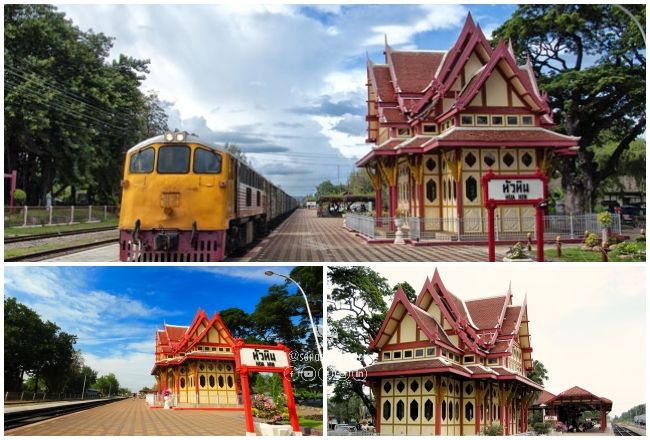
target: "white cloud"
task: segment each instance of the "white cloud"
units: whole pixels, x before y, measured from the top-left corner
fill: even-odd
[[[457,5],[420,5],[422,17],[414,22],[410,21],[406,23],[381,25],[372,27],[372,31],[374,35],[365,40],[365,45],[384,45],[384,36],[388,36],[388,40],[390,45],[398,46],[410,43],[415,35],[428,31],[454,28],[459,26],[467,15],[467,11],[463,6]]]
[[[265,275],[265,271],[269,271],[288,276],[293,267],[285,266],[267,267],[269,266],[223,266],[199,266],[179,267],[178,270],[201,272],[211,274],[219,278],[228,277],[249,280],[268,282],[270,284],[279,284],[283,282],[283,278],[276,276],[269,276]]]
[[[85,363],[98,372],[99,376],[105,375],[110,373],[114,373],[121,386],[129,389],[132,391],[139,391],[143,386],[152,387],[155,383],[155,378],[149,374],[154,364],[155,359],[151,348],[149,354],[137,352],[121,354],[119,356],[107,357],[100,357],[86,353],[83,355]]]

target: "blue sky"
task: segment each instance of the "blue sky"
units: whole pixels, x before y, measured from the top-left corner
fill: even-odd
[[[455,41],[469,11],[488,36],[516,10],[516,5],[454,5],[434,4],[412,5],[195,5],[57,5],[82,30],[91,29],[115,37],[112,57],[124,53],[137,58],[151,60],[149,76],[142,90],[155,90],[166,104],[172,128],[186,129],[216,143],[232,142],[241,147],[257,169],[294,196],[312,193],[318,183],[326,179],[344,182],[358,158],[371,148],[365,143],[366,51],[375,62],[383,62],[384,34],[394,49],[448,50]]]
[[[122,385],[134,389],[153,384],[153,380],[149,375],[153,362],[156,329],[162,328],[163,323],[178,325],[189,325],[199,307],[205,310],[209,316],[226,308],[238,307],[250,313],[271,285],[284,283],[282,278],[264,276],[265,269],[288,276],[293,267],[190,266],[186,267],[130,267],[106,266],[94,267],[72,266],[6,266],[4,271],[5,283],[5,297],[13,297],[34,310],[45,320],[53,321],[64,331],[79,336],[76,348],[82,350],[87,365],[103,374],[114,372]]]

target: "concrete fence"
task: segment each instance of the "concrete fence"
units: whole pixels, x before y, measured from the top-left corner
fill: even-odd
[[[53,225],[105,222],[118,219],[119,209],[117,206],[98,205],[88,205],[86,206],[27,206],[8,208],[10,207],[4,207],[4,217],[5,227],[23,227]]]

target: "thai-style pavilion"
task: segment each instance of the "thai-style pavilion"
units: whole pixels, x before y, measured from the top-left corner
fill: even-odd
[[[532,174],[538,169],[549,175],[551,159],[556,155],[573,155],[579,139],[552,131],[555,125],[546,94],[539,90],[530,60],[525,65],[518,65],[511,45],[500,40],[495,48],[491,47],[480,28],[469,15],[456,43],[448,51],[415,51],[393,50],[386,41],[384,65],[367,60],[367,142],[375,145],[357,164],[368,171],[375,189],[376,217],[382,217],[382,186],[388,190],[388,217],[395,217],[398,210],[421,219],[436,219],[424,222],[425,229],[455,232],[487,232],[480,180],[489,168],[498,174]],[[531,231],[535,210],[533,206],[502,206],[496,213],[505,220],[500,227],[505,232]]]
[[[234,351],[234,340],[229,331],[217,313],[210,317],[200,308],[189,326],[177,326],[165,324],[162,330],[156,330],[156,340],[155,363],[151,373],[156,376],[157,390],[161,392],[168,390],[177,397],[177,406],[226,407],[238,406],[238,384]]]
[[[569,426],[577,427],[581,415],[586,411],[595,411],[599,412],[599,416],[600,432],[605,432],[607,428],[607,414],[611,411],[613,402],[609,399],[597,396],[579,386],[575,386],[557,395],[544,391],[535,401],[531,406],[530,410],[544,410],[545,416],[555,416],[557,420]]]
[[[415,303],[411,303],[402,290],[398,289],[379,331],[369,348],[378,355],[377,363],[365,368],[365,384],[371,388],[375,397],[377,429],[382,435],[477,435],[486,426],[496,423],[502,426],[506,435],[527,431],[527,410],[541,386],[526,377],[526,372],[533,368],[532,354],[526,297],[520,305],[514,305],[510,287],[504,295],[464,301],[450,292],[444,285],[436,269],[432,279],[427,278]],[[360,372],[350,373],[358,378]]]

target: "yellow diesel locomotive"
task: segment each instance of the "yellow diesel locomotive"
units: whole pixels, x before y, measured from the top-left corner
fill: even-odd
[[[297,207],[297,201],[230,153],[218,149],[188,133],[175,131],[145,140],[128,150],[125,162],[119,225],[120,233],[120,261],[184,262],[189,261],[200,262],[221,261],[229,254],[250,244],[280,222]]]

